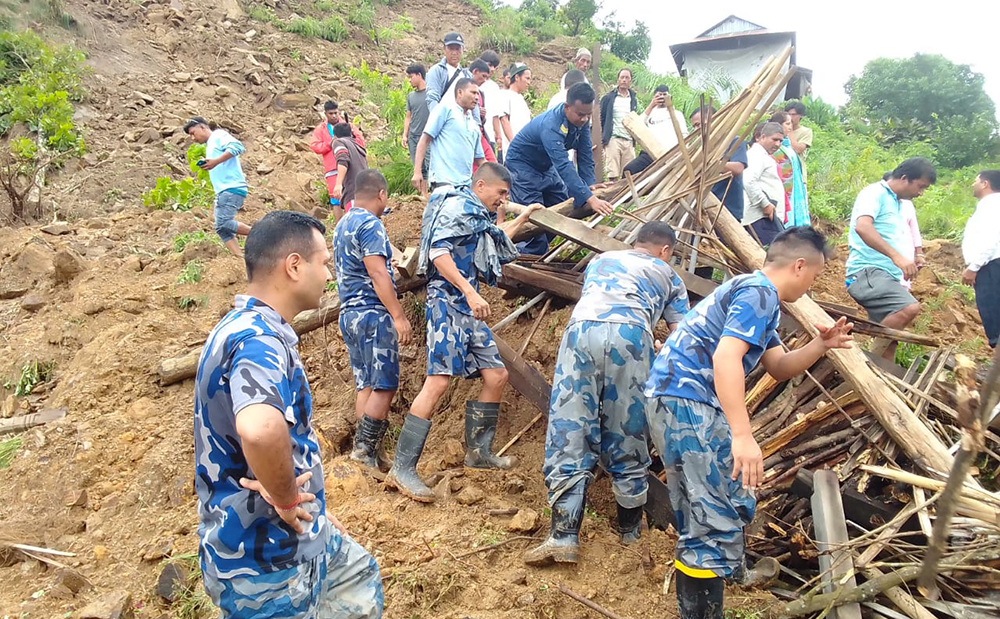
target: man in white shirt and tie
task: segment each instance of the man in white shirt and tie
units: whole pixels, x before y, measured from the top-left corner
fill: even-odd
[[[1000,334],[1000,170],[986,170],[979,173],[973,183],[973,194],[979,201],[975,211],[966,224],[962,246],[963,255],[967,266],[962,277],[963,284],[974,286],[977,305],[990,347],[996,348]]]

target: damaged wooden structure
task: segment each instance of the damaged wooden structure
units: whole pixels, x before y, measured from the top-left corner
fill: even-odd
[[[869,357],[860,347],[830,352],[802,376],[780,384],[759,368],[747,377],[747,402],[754,434],[764,453],[765,479],[758,493],[757,517],[746,532],[749,557],[774,557],[782,566],[780,578],[770,589],[783,603],[777,615],[930,619],[937,616],[964,619],[1000,616],[1000,497],[979,482],[1000,470],[1000,439],[989,427],[997,392],[988,382],[980,395],[966,377],[956,382],[953,371],[967,365],[949,349],[940,349],[933,338],[891,329],[857,319],[855,333],[924,345],[933,349],[905,369]],[[613,217],[603,218],[567,203],[533,213],[520,237],[543,229],[559,236],[546,257],[523,257],[504,268],[502,285],[531,299],[491,326],[498,332],[515,320],[533,321],[528,341],[552,305],[578,301],[585,267],[596,253],[629,247],[643,222],[657,220],[669,223],[679,236],[672,265],[685,283],[693,302],[712,293],[717,284],[696,274],[696,267],[710,267],[726,278],[760,268],[765,252],[710,191],[714,184],[730,178],[723,165],[737,140],[745,140],[782,91],[796,69],[782,70],[791,48],[767,62],[751,85],[712,115],[704,100],[701,130],[679,137],[678,145],[665,153],[636,114],[629,117],[624,125],[656,161],[640,175],[624,179],[606,195],[616,209]],[[851,310],[805,298],[783,305],[782,340],[791,349],[805,344],[823,326]],[[514,386],[540,413],[503,448],[503,452],[547,413],[550,385],[538,369],[521,357],[528,340],[517,349],[497,338]],[[163,362],[157,371],[164,385],[195,376],[198,349]],[[653,468],[648,521],[666,526],[671,516],[660,474]],[[336,319],[336,301],[298,317],[293,325],[300,334]],[[408,279],[399,288],[416,289],[422,282]]]

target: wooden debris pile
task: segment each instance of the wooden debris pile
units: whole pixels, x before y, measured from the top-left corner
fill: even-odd
[[[815,324],[830,324],[837,316],[848,315],[859,334],[932,347],[932,352],[903,369],[856,349],[831,352],[804,375],[780,384],[759,368],[748,379],[747,401],[755,436],[764,451],[766,477],[758,493],[758,515],[746,535],[751,557],[774,557],[782,564],[781,576],[771,591],[790,602],[777,613],[788,617],[823,613],[860,618],[861,605],[879,617],[900,618],[999,616],[1000,598],[990,592],[1000,590],[1000,494],[983,488],[1000,467],[1000,438],[989,429],[989,415],[972,424],[970,408],[976,385],[963,387],[950,378],[966,362],[928,337],[894,330],[851,316],[853,310],[804,298],[784,306],[783,340],[790,349],[805,344],[816,333]],[[628,247],[643,221],[668,221],[678,234],[674,266],[695,300],[711,293],[716,283],[695,273],[708,266],[727,276],[753,271],[763,263],[764,251],[709,191],[717,181],[729,179],[723,164],[737,139],[745,139],[795,70],[782,71],[791,49],[765,66],[752,85],[713,115],[703,102],[701,128],[664,153],[637,115],[626,120],[625,126],[656,161],[639,176],[622,181],[612,199],[617,216],[582,221],[569,203],[531,214],[531,223],[563,239],[541,260],[522,260],[505,268],[505,286],[539,293],[500,324],[499,328],[542,303],[543,313],[554,296],[572,302],[579,299],[583,268],[594,253]],[[931,578],[917,587],[905,585],[919,576],[935,524],[950,520],[951,525],[929,571]],[[662,488],[652,488],[650,520],[665,525],[671,518]],[[982,482],[962,471],[955,454],[966,454],[965,468],[975,459]],[[951,470],[955,492],[947,504],[940,499]],[[996,397],[983,393],[983,415],[987,399],[995,406]]]

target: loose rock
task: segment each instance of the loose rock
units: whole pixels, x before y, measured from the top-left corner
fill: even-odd
[[[119,590],[107,594],[90,604],[81,611],[80,619],[126,619],[134,616],[131,600],[131,595],[125,591]]]
[[[468,485],[456,496],[456,501],[461,504],[466,506],[473,505],[481,501],[485,498],[485,493],[479,487],[472,485]]]
[[[21,302],[21,307],[27,311],[34,312],[38,311],[46,305],[46,301],[45,297],[38,293],[31,293],[24,297]]]
[[[512,531],[523,532],[533,532],[539,527],[540,521],[539,514],[531,509],[522,509],[517,512],[508,525],[508,529]]]
[[[86,268],[86,261],[79,254],[72,250],[66,249],[62,249],[56,253],[53,261],[54,271],[54,278],[57,283],[67,283],[71,281]]]
[[[180,563],[172,562],[166,564],[160,574],[156,585],[155,590],[158,595],[169,603],[176,601],[185,590],[187,581],[189,574],[187,569]]]
[[[58,222],[58,221],[46,225],[41,228],[41,232],[55,236],[69,234],[73,231],[70,225],[66,222]]]

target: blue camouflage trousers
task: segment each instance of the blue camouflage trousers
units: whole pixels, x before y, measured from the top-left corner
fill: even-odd
[[[343,339],[347,348],[357,392],[369,387],[375,390],[395,391],[398,387],[399,376],[398,339],[393,320],[385,309],[342,310],[339,317],[339,325]]]
[[[722,411],[704,403],[668,396],[650,398],[647,408],[647,420],[652,440],[660,454],[666,471],[666,484],[678,527],[679,537],[676,547],[676,568],[695,578],[728,577],[742,564],[744,552],[743,527],[752,522],[757,502],[752,492],[744,489],[739,480],[731,480],[733,467],[731,430]]]
[[[648,486],[646,477],[650,459],[647,442],[643,389],[653,361],[652,335],[640,326],[592,321],[578,321],[570,324],[564,333],[557,358],[550,403],[543,470],[551,504],[581,480],[589,480],[598,461],[611,477],[613,493],[621,507],[633,508],[645,505]]]
[[[331,528],[326,553],[304,563],[279,571],[253,576],[220,579],[203,573],[205,591],[220,610],[219,619],[378,619],[382,616],[384,598],[380,572],[374,558],[361,546],[346,534],[341,534]]]
[[[504,365],[490,331],[485,322],[451,308],[445,300],[438,298],[428,298],[426,302],[427,337],[427,376],[444,375],[467,378],[473,378],[479,375],[481,369],[503,368]]]

